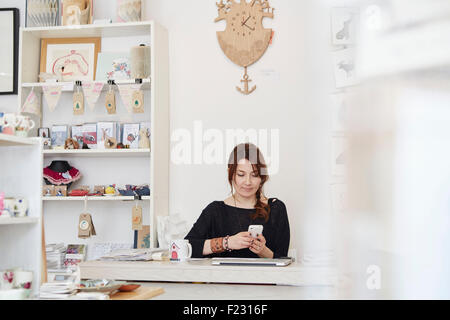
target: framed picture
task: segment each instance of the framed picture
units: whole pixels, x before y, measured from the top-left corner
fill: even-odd
[[[96,79],[97,81],[116,80],[126,80],[131,78],[131,69],[130,62],[129,53],[119,53],[107,52],[99,53],[97,66]]]
[[[38,131],[38,137],[47,138],[51,137],[50,136],[50,129],[48,128],[39,128]]]
[[[336,133],[339,132],[345,132],[348,128],[349,104],[348,99],[346,93],[339,93],[331,95],[331,115],[332,131]]]
[[[357,32],[356,34],[359,17],[359,12],[358,8],[333,8],[331,12],[332,40],[333,45],[348,45],[356,43]]]
[[[0,8],[0,27],[2,38],[0,48],[0,95],[13,94],[18,94],[18,59],[19,37],[19,9],[13,8]]]
[[[331,185],[331,190],[332,210],[334,214],[336,214],[344,212],[347,209],[348,205],[347,203],[348,187],[346,184],[344,184],[338,183],[340,184],[335,184]]]
[[[340,50],[333,53],[335,80],[336,84],[336,88],[341,88],[351,86],[358,84],[357,71],[355,64],[355,51],[352,49],[343,49],[345,50]]]
[[[144,225],[142,230],[137,230],[135,231],[134,240],[134,249],[141,249],[150,248],[150,226],[146,225]]]
[[[60,77],[62,81],[93,81],[95,78],[98,54],[101,50],[101,38],[64,38],[42,39],[41,46],[40,72],[48,73]]]
[[[332,176],[346,176],[346,170],[348,154],[348,146],[349,148],[348,138],[344,137],[332,137],[332,159],[331,157],[332,164]]]

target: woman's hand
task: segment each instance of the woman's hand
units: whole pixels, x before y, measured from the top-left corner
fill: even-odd
[[[249,249],[260,257],[263,258],[273,258],[273,253],[270,249],[266,247],[266,241],[265,237],[261,234],[256,238],[253,238],[253,240],[252,244]]]
[[[239,250],[243,249],[248,248],[252,245],[253,238],[251,237],[250,232],[242,232],[230,237],[228,240],[228,245],[229,249],[234,250]]]

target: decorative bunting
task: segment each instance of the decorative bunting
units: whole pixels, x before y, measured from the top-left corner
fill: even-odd
[[[58,85],[54,86],[48,85],[49,86],[45,85],[41,88],[43,89],[44,97],[51,112],[53,112],[55,109],[60,99],[62,90],[62,87]]]
[[[39,116],[41,115],[40,104],[40,100],[34,91],[34,86],[26,99],[24,104],[21,109],[21,113],[27,113],[34,114]]]
[[[104,86],[104,83],[98,82],[87,82],[83,81],[82,85],[86,101],[91,110],[94,110],[96,104],[101,94],[102,90]]]
[[[118,85],[119,91],[123,102],[129,113],[133,113],[133,103],[134,103],[133,99],[133,95],[141,90],[142,84],[132,84],[128,85]],[[143,102],[144,101],[139,102],[142,104]]]

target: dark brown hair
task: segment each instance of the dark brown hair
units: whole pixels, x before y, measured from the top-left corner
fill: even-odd
[[[252,165],[254,171],[258,173],[258,175],[261,179],[261,183],[256,193],[256,202],[255,206],[256,212],[250,216],[254,220],[261,217],[266,222],[269,220],[270,208],[269,204],[266,204],[261,201],[261,197],[263,195],[263,186],[269,179],[267,167],[263,156],[258,147],[251,143],[239,144],[234,148],[229,158],[228,165],[228,180],[230,184],[232,195],[233,193],[233,186],[232,182],[236,174],[238,163],[243,159],[247,159]]]

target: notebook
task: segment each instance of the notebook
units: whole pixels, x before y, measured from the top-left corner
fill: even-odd
[[[290,265],[292,262],[292,258],[267,259],[257,258],[212,258],[212,265],[218,266],[222,265],[247,266],[265,266],[282,267]]]

